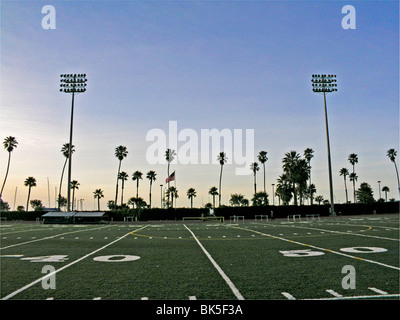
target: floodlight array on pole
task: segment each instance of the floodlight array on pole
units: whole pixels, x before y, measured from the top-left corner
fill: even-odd
[[[330,149],[329,132],[328,125],[328,119],[326,101],[326,93],[337,92],[337,84],[336,75],[328,74],[329,75],[323,74],[313,74],[311,81],[312,82],[313,92],[323,93],[324,100],[325,118],[326,130],[327,144],[328,162],[329,176],[330,192],[331,214],[336,215],[334,209],[333,183],[332,174],[331,160]]]
[[[86,74],[61,74],[60,85],[60,92],[68,93],[72,93],[71,119],[70,126],[69,152],[68,164],[69,162],[68,171],[68,185],[67,208],[68,213],[71,208],[71,185],[72,151],[72,140],[73,124],[74,102],[74,97],[75,93],[82,93],[86,91],[86,84],[87,80],[86,78]]]

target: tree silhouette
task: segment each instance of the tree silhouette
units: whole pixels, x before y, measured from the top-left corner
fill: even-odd
[[[115,195],[115,199],[114,203],[116,207],[117,204],[118,192],[118,185],[119,177],[121,166],[122,161],[128,154],[127,148],[124,146],[121,145],[115,148],[115,156],[118,158],[119,162],[118,170],[117,175],[116,191]]]
[[[59,190],[58,197],[59,199],[58,204],[58,208],[60,211],[62,201],[60,201],[60,200],[62,196],[62,186],[63,178],[65,170],[66,165],[69,158],[69,143],[64,143],[61,149],[62,154],[64,155],[65,159],[64,163],[60,180]],[[75,153],[75,148],[73,144],[71,150],[71,156],[74,151]]]
[[[30,189],[28,189],[28,194],[26,208],[27,213],[29,210],[29,201],[31,192],[31,188],[36,186],[36,179],[33,177],[28,177],[24,182],[24,186],[26,186]]]
[[[0,194],[0,198],[1,200],[2,196],[5,184],[8,176],[11,158],[11,152],[16,148],[18,143],[15,137],[9,136],[4,139],[3,144],[4,149],[6,149],[9,154],[8,157],[8,161],[6,173],[1,190]]]
[[[265,151],[260,151],[258,155],[258,159],[259,161],[263,166],[263,173],[264,181],[263,179],[264,185],[264,193],[266,193],[266,177],[265,164],[268,159],[267,156],[267,152]]]
[[[188,199],[190,199],[191,204],[191,208],[193,208],[193,198],[197,196],[196,190],[193,188],[189,188],[187,191],[187,195]]]
[[[101,189],[97,189],[93,192],[95,200],[97,197],[98,205],[98,211],[100,211],[100,199],[104,197],[103,190]]]
[[[219,186],[219,206],[221,206],[221,189],[222,173],[224,164],[227,162],[227,158],[225,152],[220,152],[217,158],[217,159],[219,162],[221,167],[220,171]]]
[[[342,175],[344,178],[345,193],[346,199],[346,203],[348,203],[348,195],[347,191],[346,178],[349,174],[349,172],[347,168],[342,168],[342,170],[341,168],[339,172],[341,177]]]
[[[397,166],[396,161],[397,151],[394,149],[390,149],[387,151],[387,155],[392,162],[394,163],[396,174],[398,184],[399,198],[400,196],[400,186],[399,175]]]
[[[152,188],[152,182],[156,180],[156,175],[155,171],[150,170],[148,173],[147,171],[146,178],[149,179],[150,183],[149,194],[149,206],[151,209],[151,198],[152,192],[151,194]]]
[[[356,203],[356,191],[355,182],[357,181],[357,177],[355,173],[355,164],[358,163],[358,155],[354,153],[353,153],[349,155],[348,160],[352,166],[353,168],[353,179],[351,179],[349,180],[353,182],[353,189],[354,203]]]
[[[137,189],[136,198],[140,198],[138,196],[139,180],[142,179],[142,174],[143,176],[142,172],[138,171],[135,171],[132,176],[132,180],[135,181],[136,179],[137,183]]]

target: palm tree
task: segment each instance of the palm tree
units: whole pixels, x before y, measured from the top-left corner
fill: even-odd
[[[2,196],[3,191],[6,181],[8,175],[11,157],[11,152],[16,148],[18,143],[15,137],[9,136],[4,139],[3,144],[4,147],[7,151],[9,153],[8,160],[7,168],[6,173],[1,190],[0,194],[0,198],[1,200]]]
[[[66,165],[69,158],[69,143],[64,143],[61,149],[62,154],[64,155],[65,159],[63,167],[60,181],[59,192],[58,196],[59,200],[60,200],[62,196],[61,193],[62,187],[63,177],[65,170]],[[60,212],[60,210],[62,201],[58,201],[58,208]],[[74,145],[72,145],[71,151],[71,155],[75,150]]]
[[[278,196],[279,200],[282,199],[283,205],[288,205],[292,197],[292,189],[293,191],[292,185],[288,178],[286,173],[281,174],[277,180],[277,182],[278,182],[276,187],[275,194]]]
[[[348,160],[353,167],[353,178],[355,175],[355,164],[358,163],[358,158],[357,154],[353,153],[349,155]],[[356,203],[356,194],[355,183],[357,179],[357,176],[355,179],[351,180],[353,183],[353,187],[354,203]]]
[[[248,199],[245,198],[244,195],[240,194],[231,194],[231,197],[229,201],[231,205],[231,206],[235,206],[235,207],[239,206],[243,207],[244,206],[248,206],[249,202]]]
[[[213,197],[213,207],[215,210],[215,196],[218,195],[218,189],[214,186],[210,188],[208,193]]]
[[[150,170],[146,175],[146,178],[149,179],[150,183],[149,196],[149,206],[151,209],[151,196],[152,182],[156,180],[156,175],[155,171]]]
[[[262,192],[262,191],[254,194],[253,198],[251,199],[253,204],[251,205],[256,206],[267,206],[269,203],[268,199],[268,195],[266,192]]]
[[[258,155],[258,159],[263,166],[264,176],[264,193],[266,193],[266,176],[265,167],[265,163],[268,159],[267,156],[267,152],[265,151],[260,151]]]
[[[219,182],[219,206],[221,206],[221,188],[222,172],[224,164],[227,162],[227,158],[225,152],[220,152],[217,158],[221,166]]]
[[[387,155],[392,162],[394,163],[396,172],[396,175],[398,183],[399,196],[400,198],[400,185],[398,169],[396,164],[396,160],[397,152],[395,149],[390,149],[387,151]]]
[[[138,171],[135,171],[132,176],[132,180],[135,181],[136,179],[137,183],[137,189],[136,198],[138,198],[138,192],[139,184],[139,180],[142,179],[142,174],[143,176],[142,172]]]
[[[123,201],[124,187],[124,182],[128,180],[129,176],[127,172],[123,171],[121,172],[120,172],[118,176],[119,180],[123,181],[122,182],[121,191],[121,206],[123,205]]]
[[[355,188],[355,182],[357,181],[358,175],[357,177],[356,173],[352,172],[351,174],[350,172],[349,179],[352,183],[353,181],[353,188]],[[354,203],[356,203],[356,198],[354,198]],[[354,194],[355,196],[355,192],[354,190]]]
[[[169,200],[169,196],[171,195],[171,206],[173,209],[173,200],[179,197],[178,194],[178,190],[174,187],[172,186],[168,188],[166,192]]]
[[[119,172],[120,174],[121,163],[124,158],[127,157],[128,153],[127,149],[125,146],[119,145],[121,146],[116,147],[115,151],[115,155],[118,159],[119,160],[119,164],[117,176],[116,190],[115,199],[115,207],[117,204],[118,190]]]
[[[97,197],[98,203],[98,211],[100,211],[100,199],[104,197],[103,192],[104,191],[100,189],[96,189],[95,192],[93,192],[95,200]]]
[[[74,203],[75,189],[79,189],[79,187],[80,183],[78,181],[74,180],[72,180],[70,185],[73,191],[72,200],[72,213],[74,210]]]
[[[165,153],[165,155],[167,163],[167,177],[169,177],[170,176],[169,171],[170,167],[170,163],[173,161],[176,154],[175,150],[169,149],[167,149]],[[167,201],[167,206],[169,203],[169,192],[167,192]],[[169,191],[168,190],[170,186],[170,182],[168,180],[168,187],[167,191]]]
[[[341,177],[342,175],[344,178],[345,193],[346,197],[346,203],[348,203],[348,195],[346,182],[346,178],[349,174],[349,172],[347,168],[342,168],[342,170],[341,168],[339,172]]]
[[[311,160],[314,156],[313,155],[314,152],[313,149],[309,148],[306,148],[304,151],[304,156],[308,164],[309,176],[309,185],[311,185],[312,184],[311,179]],[[313,203],[313,197],[311,193],[310,196],[311,206]]]
[[[315,197],[315,199],[318,203],[320,205],[322,201],[323,203],[324,199],[322,195],[319,195]]]
[[[27,202],[26,207],[26,211],[28,211],[29,201],[31,190],[31,188],[36,186],[36,179],[33,177],[28,177],[24,182],[24,186],[28,186],[29,187],[28,192]]]
[[[282,159],[283,165],[283,169],[287,179],[292,185],[293,194],[294,198],[294,203],[297,207],[297,192],[295,184],[296,177],[296,173],[295,173],[298,162],[300,159],[300,155],[295,151],[291,151],[287,153],[286,153],[284,158]]]
[[[390,192],[390,190],[388,186],[384,186],[382,189],[383,192],[385,192],[385,202],[387,202],[387,192]]]
[[[254,191],[255,195],[257,193],[256,188],[256,172],[260,169],[258,164],[257,162],[253,162],[250,166],[251,171],[252,170],[254,177]]]
[[[189,198],[191,202],[191,208],[193,208],[193,198],[197,196],[196,191],[194,188],[189,188],[187,191],[188,200]]]

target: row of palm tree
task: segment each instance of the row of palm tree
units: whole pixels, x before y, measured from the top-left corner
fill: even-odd
[[[295,151],[291,151],[285,154],[282,160],[283,166],[282,165],[283,172],[277,180],[276,194],[283,203],[287,204],[293,199],[295,205],[302,204],[304,199],[309,198],[312,205],[313,195],[316,191],[315,185],[311,182],[311,160],[313,157],[313,149],[307,148],[304,152],[304,159]],[[114,204],[117,204],[119,188],[119,180],[121,180],[121,206],[124,202],[123,198],[125,181],[129,178],[128,172],[121,171],[122,160],[126,158],[128,154],[127,147],[120,145],[115,150],[115,155],[119,161],[118,167],[115,198]],[[348,196],[346,179],[347,175],[353,184],[353,194],[354,202],[356,202],[356,182],[358,177],[355,171],[355,166],[358,162],[358,155],[354,153],[349,155],[348,160],[352,167],[352,174],[347,168],[343,168],[338,172],[344,179],[346,202],[348,202]],[[218,194],[218,205],[221,206],[222,182],[223,167],[228,160],[225,152],[219,152],[217,159],[220,165],[219,184],[219,188],[212,187],[208,193],[213,197],[213,207],[215,207],[215,198]],[[5,176],[0,193],[0,199],[1,199],[9,172],[11,160],[11,153],[17,147],[18,143],[15,137],[9,136],[4,139],[3,144],[5,150],[9,153],[7,167]],[[61,203],[62,193],[62,184],[66,165],[68,161],[70,145],[66,143],[62,146],[61,151],[65,159],[62,170],[59,189],[59,208]],[[396,162],[397,152],[395,149],[388,149],[387,154],[388,158],[394,163],[400,197],[400,181]],[[266,151],[260,151],[257,158],[259,162],[263,165],[264,175],[264,193],[266,193],[266,175],[265,164],[268,160]],[[173,199],[179,198],[177,191],[174,187],[170,187],[170,183],[168,180],[168,187],[166,193],[168,207],[172,196],[171,206],[173,206]],[[170,165],[176,155],[175,150],[167,149],[165,153],[165,157],[167,161],[167,176],[170,177]],[[151,170],[145,176],[150,181],[149,198],[149,205],[151,208],[151,202],[152,184],[156,179],[157,173]],[[136,182],[136,198],[139,198],[139,181],[143,179],[143,174],[139,171],[135,171],[132,176],[132,180]],[[32,177],[28,177],[23,184],[29,187],[28,194],[27,209],[28,211],[29,199],[32,187],[36,186],[36,179]],[[254,177],[254,194],[257,194],[256,174],[260,169],[258,162],[253,162],[250,167]],[[196,191],[193,187],[187,191],[187,195],[191,201],[191,208],[193,205],[193,198],[196,197]],[[72,199],[74,199],[75,190],[79,188],[80,183],[74,179],[71,183],[71,187],[73,191]],[[385,193],[385,199],[390,190],[386,185],[382,189]],[[71,149],[71,154],[76,150],[72,144]],[[95,197],[99,199],[99,193],[96,193]]]
[[[353,153],[348,156],[348,160],[352,167],[352,171],[350,174],[348,169],[343,167],[339,171],[339,176],[343,176],[344,182],[345,193],[346,203],[349,203],[348,197],[347,184],[346,177],[348,176],[350,181],[353,185],[353,200],[355,204],[356,202],[356,182],[358,178],[358,177],[355,171],[355,164],[357,164],[359,159],[358,160],[358,155],[355,153]],[[398,174],[397,167],[395,159],[396,159],[397,153],[394,149],[390,149],[387,151],[387,155],[392,162],[394,163],[396,172],[396,176],[398,180],[399,188],[399,196],[400,194],[400,186]],[[387,192],[391,191],[390,190],[389,187],[385,186],[382,189],[383,192],[385,192],[385,201],[387,201]]]

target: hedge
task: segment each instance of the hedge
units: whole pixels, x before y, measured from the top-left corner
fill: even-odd
[[[289,215],[300,214],[303,218],[308,214],[319,214],[321,217],[330,215],[330,205],[294,206],[286,206],[232,207],[224,207],[216,208],[214,212],[216,216],[223,216],[227,222],[231,216],[244,216],[245,219],[254,219],[256,215],[266,215],[271,216],[272,210],[274,218],[285,218]],[[114,221],[123,221],[125,216],[137,216],[139,221],[162,220],[181,220],[185,217],[199,217],[208,215],[209,210],[202,208],[171,208],[167,209],[155,208],[139,210],[134,209],[124,210],[114,210],[108,211],[108,215]],[[378,202],[371,204],[335,204],[335,211],[338,216],[343,215],[359,215],[393,213],[399,213],[399,201],[394,202]],[[33,211],[27,212],[9,211],[0,213],[0,217],[5,217],[9,220],[17,220],[34,221],[48,211]]]

